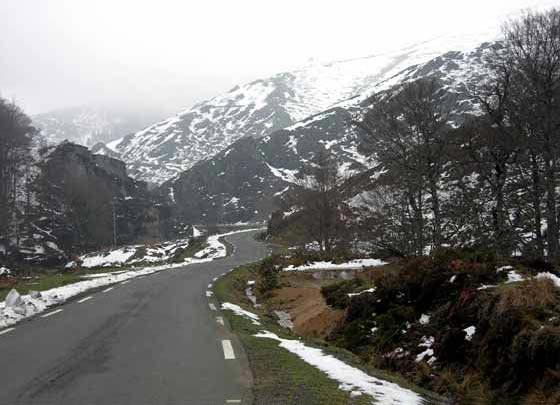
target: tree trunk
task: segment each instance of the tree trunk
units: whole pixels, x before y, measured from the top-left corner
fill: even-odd
[[[547,257],[549,262],[554,263],[557,261],[558,255],[558,228],[556,204],[555,185],[555,169],[553,159],[550,155],[550,152],[547,152],[545,160],[545,173],[546,203],[547,236],[547,248],[548,252]]]
[[[433,243],[435,248],[441,247],[442,240],[442,236],[441,217],[440,208],[439,197],[437,189],[437,183],[433,175],[430,179],[430,184],[431,204],[432,212],[434,217],[433,236]]]
[[[531,158],[532,184],[533,188],[532,193],[532,202],[534,213],[534,229],[536,241],[537,256],[540,258],[544,258],[544,242],[542,232],[542,220],[541,197],[541,176],[540,176],[537,158],[535,154],[531,152]]]
[[[503,257],[509,255],[511,248],[508,236],[506,230],[505,201],[504,200],[504,188],[507,174],[505,164],[504,162],[496,162],[495,167],[495,206],[493,214],[495,238],[494,236],[495,243],[495,247],[498,257]]]

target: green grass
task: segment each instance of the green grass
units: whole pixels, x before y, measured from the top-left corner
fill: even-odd
[[[238,335],[245,349],[253,375],[254,382],[253,391],[255,405],[275,404],[282,405],[359,405],[372,403],[372,398],[366,395],[351,398],[349,392],[338,389],[339,383],[329,378],[325,374],[288,351],[278,346],[278,342],[270,339],[254,337],[260,330],[265,329],[284,338],[295,338],[277,325],[275,321],[264,314],[260,312],[262,326],[256,326],[244,318],[235,315],[229,311],[224,311],[224,316],[233,332]],[[240,305],[253,312],[259,312],[250,306],[243,293],[243,288],[249,279],[255,278],[256,265],[248,265],[241,267],[237,270],[220,279],[215,283],[214,290],[216,298],[222,302],[231,302]]]
[[[73,273],[64,273],[62,274],[45,274],[39,275],[27,280],[19,280],[13,285],[5,287],[0,287],[0,300],[4,300],[6,296],[13,287],[21,294],[26,294],[30,291],[42,291],[70,284],[81,281],[80,275]]]

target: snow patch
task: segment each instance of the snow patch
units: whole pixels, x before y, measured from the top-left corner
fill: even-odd
[[[366,267],[382,266],[388,263],[378,259],[356,259],[348,262],[336,264],[331,262],[323,261],[318,261],[299,266],[295,266],[291,265],[283,269],[283,271],[294,271],[317,270],[329,270],[352,269],[358,269]]]
[[[298,356],[307,363],[315,367],[326,374],[330,378],[340,383],[339,389],[353,393],[354,397],[358,392],[369,395],[376,400],[376,404],[383,405],[419,405],[423,402],[421,397],[417,394],[410,390],[403,388],[398,385],[369,375],[360,370],[345,363],[331,355],[327,355],[320,349],[309,347],[297,340],[282,339],[275,334],[267,331],[262,331],[254,336],[256,337],[272,339],[280,342],[279,346]]]

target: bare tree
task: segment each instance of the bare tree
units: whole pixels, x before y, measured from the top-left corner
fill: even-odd
[[[426,224],[425,207],[429,206],[433,218],[431,226],[431,246],[440,247],[444,239],[440,195],[440,184],[445,156],[448,145],[447,136],[452,104],[443,96],[440,83],[435,79],[421,79],[404,85],[394,96],[385,96],[375,101],[373,107],[358,125],[367,131],[369,138],[363,149],[372,153],[377,161],[387,170],[397,174],[402,184],[413,219],[417,255],[423,254],[426,243],[424,236]]]
[[[340,225],[338,206],[337,189],[342,180],[338,172],[338,166],[337,162],[326,149],[320,149],[316,157],[309,166],[304,167],[303,172],[304,176],[300,183],[303,189],[302,194],[303,199],[302,204],[305,209],[309,232],[318,243],[322,252],[331,252],[334,247],[337,237],[339,237]]]
[[[531,172],[532,184],[533,226],[537,241],[538,250],[543,251],[541,199],[545,198],[546,235],[548,259],[555,263],[560,256],[559,236],[557,182],[559,150],[558,146],[560,125],[560,10],[554,9],[547,12],[541,13],[527,12],[521,19],[510,22],[504,26],[504,34],[503,49],[499,49],[492,57],[489,65],[493,74],[492,82],[494,87],[493,97],[483,103],[490,118],[506,139],[512,128],[525,139],[516,138],[520,146],[522,141],[528,152],[528,162]]]
[[[16,210],[17,193],[19,184],[22,177],[21,173],[25,166],[29,164],[29,149],[32,135],[37,131],[32,127],[30,118],[25,115],[19,107],[12,102],[0,98],[0,237],[4,236],[8,233],[11,226],[17,225],[15,220]]]

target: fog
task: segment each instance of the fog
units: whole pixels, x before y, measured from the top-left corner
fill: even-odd
[[[287,0],[283,1],[219,0],[192,1],[86,0],[1,0],[0,5],[0,95],[14,99],[32,114],[63,107],[91,104],[163,109],[170,112],[182,109],[243,82],[318,62],[363,56],[394,49],[442,35],[464,35],[487,32],[489,37],[496,36],[501,23],[527,7],[545,8],[560,2],[545,0],[402,1],[361,1],[355,0],[331,1]]]

